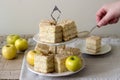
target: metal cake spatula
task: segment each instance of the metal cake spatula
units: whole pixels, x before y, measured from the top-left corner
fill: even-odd
[[[96,25],[94,26],[89,30],[91,31],[82,31],[78,33],[78,36],[81,37],[85,37],[89,36],[92,31],[96,28],[100,26]]]

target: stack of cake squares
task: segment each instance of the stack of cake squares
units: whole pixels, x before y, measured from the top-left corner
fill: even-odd
[[[60,73],[68,71],[65,65],[65,61],[67,58],[68,57],[74,55],[81,57],[81,54],[80,49],[76,48],[68,47],[67,45],[67,47],[64,45],[56,46],[56,49],[55,46],[49,46],[45,44],[37,43],[35,47],[35,49],[37,52],[37,54],[35,54],[34,63],[34,70],[42,73],[48,73],[55,72]]]
[[[34,70],[40,72],[45,73],[49,73],[54,71],[54,54],[49,52],[51,51],[48,49],[51,47],[45,44],[37,43],[35,47],[35,49],[37,52],[37,54],[35,54],[34,59]]]
[[[37,54],[35,54],[34,61],[34,70],[39,72],[46,73],[55,72],[55,64],[54,59],[55,61],[54,57],[57,53],[57,48],[64,48],[65,46],[66,45],[56,46],[49,46],[45,44],[37,43],[35,47],[35,49],[37,52]]]
[[[101,48],[101,37],[99,36],[91,36],[87,38],[86,39],[86,50],[91,53],[95,54],[99,52],[100,52]]]
[[[56,24],[55,23],[54,21],[50,20],[44,20],[40,22],[39,27],[39,35],[40,41],[44,42],[53,43],[57,43],[67,41],[72,39],[76,37],[77,37],[77,28],[75,22],[72,20],[64,20]]]
[[[66,58],[72,55],[75,55],[81,57],[80,53],[81,55],[80,49],[76,48],[66,47],[65,45],[55,46],[49,46],[45,44],[37,43],[35,47],[35,49],[37,52],[37,54],[35,54],[34,61],[35,61],[34,64],[34,70],[42,73],[46,73],[57,72],[59,73],[67,71],[65,64],[65,62]],[[39,27],[39,38],[40,38],[39,40],[43,42],[53,43],[64,42],[62,41],[67,41],[76,37],[77,37],[77,29],[74,21],[70,20],[65,20],[56,24],[55,25],[55,21],[49,20],[44,20],[40,22]]]

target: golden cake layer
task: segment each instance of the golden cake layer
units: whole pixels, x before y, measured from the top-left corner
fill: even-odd
[[[91,36],[87,38],[86,39],[86,49],[88,52],[95,53],[99,52],[101,49],[101,37],[99,36]]]
[[[101,50],[101,48],[95,49],[87,48],[86,50],[91,53],[94,53],[95,54]]]

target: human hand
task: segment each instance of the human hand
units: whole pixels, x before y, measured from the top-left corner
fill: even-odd
[[[110,3],[105,5],[97,11],[96,16],[97,25],[100,26],[98,27],[104,26],[108,24],[118,23],[117,22],[119,21],[120,15],[120,1],[112,3]]]

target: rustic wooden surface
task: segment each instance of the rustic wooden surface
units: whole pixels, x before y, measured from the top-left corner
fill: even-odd
[[[24,53],[18,53],[18,54],[17,58],[16,58],[12,60],[8,60],[4,59],[1,55],[0,58],[0,79],[19,79],[21,69],[23,57],[24,55]]]
[[[18,54],[16,58],[12,60],[6,60],[6,59],[2,57],[1,50],[4,44],[7,44],[5,43],[6,37],[8,35],[3,35],[5,36],[0,36],[0,80],[9,80],[7,79],[12,80],[19,80],[20,73],[23,59],[24,55],[24,52],[19,52],[16,54]],[[32,37],[34,35],[29,34],[31,35],[22,35],[20,36],[27,39]]]

